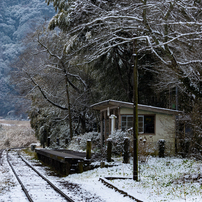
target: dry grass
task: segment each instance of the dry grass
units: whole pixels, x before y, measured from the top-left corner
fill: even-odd
[[[8,120],[1,119],[0,120],[0,149],[3,149],[17,147],[28,146],[32,143],[34,143],[38,142],[34,135],[34,131],[31,129],[29,121]]]

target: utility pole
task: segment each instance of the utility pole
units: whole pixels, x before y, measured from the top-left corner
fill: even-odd
[[[133,42],[133,55],[134,59],[133,76],[133,96],[134,101],[133,108],[133,180],[138,181],[138,78],[137,63],[138,59],[137,54],[137,40],[136,38]]]

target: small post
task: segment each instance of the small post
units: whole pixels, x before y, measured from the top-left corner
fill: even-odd
[[[159,143],[159,156],[160,158],[164,158],[165,146],[165,140],[164,139],[160,139],[158,143]]]
[[[111,159],[111,155],[112,151],[111,153],[112,149],[112,140],[113,139],[109,138],[107,140],[107,162],[111,162],[112,161]]]
[[[78,172],[81,173],[83,172],[83,162],[82,161],[78,161]]]
[[[103,162],[100,162],[100,167],[103,168],[105,167],[105,162],[101,161]]]
[[[50,137],[48,137],[47,140],[47,147],[51,146],[50,145]]]
[[[89,138],[87,141],[87,146],[86,155],[86,159],[91,159],[91,141]]]
[[[31,147],[31,151],[34,151],[36,146],[37,145],[33,145],[32,143]]]
[[[124,152],[123,159],[123,163],[129,163],[129,157],[130,159],[129,154],[129,149],[130,141],[128,137],[125,137],[124,140]]]
[[[65,141],[65,145],[68,145],[68,139],[66,137]]]
[[[57,138],[57,144],[59,147],[60,143],[59,138]]]

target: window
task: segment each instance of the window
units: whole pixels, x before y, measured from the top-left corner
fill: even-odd
[[[121,125],[121,129],[124,131],[133,127],[133,116],[131,115],[124,115],[122,116]]]
[[[149,115],[145,115],[144,118],[144,133],[154,133],[154,116]]]
[[[140,134],[143,133],[147,133],[152,134],[154,133],[154,129],[155,117],[154,115],[138,115],[138,131]],[[122,115],[121,125],[121,129],[124,131],[133,127],[133,116],[131,115]]]
[[[144,133],[144,116],[140,115],[138,117],[138,132],[140,133]]]

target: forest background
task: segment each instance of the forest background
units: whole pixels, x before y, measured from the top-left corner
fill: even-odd
[[[0,83],[1,87],[0,108],[0,116],[16,118],[20,116],[24,118],[28,114],[36,134],[42,144],[46,142],[47,135],[54,139],[59,137],[71,139],[75,135],[98,129],[99,115],[90,110],[90,105],[106,99],[112,99],[133,102],[133,65],[137,60],[138,72],[138,103],[143,104],[180,110],[185,112],[183,120],[188,122],[192,132],[190,136],[177,138],[183,140],[182,146],[188,140],[197,151],[202,150],[200,145],[202,129],[202,110],[201,101],[202,93],[201,62],[202,4],[200,0],[190,1],[181,0],[163,1],[142,0],[136,1],[119,1],[79,0],[75,1],[47,0],[48,7],[43,0],[23,1],[6,1],[1,1],[0,20],[1,47],[0,52],[1,68]]]

